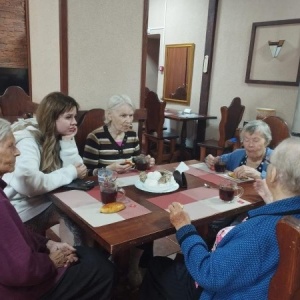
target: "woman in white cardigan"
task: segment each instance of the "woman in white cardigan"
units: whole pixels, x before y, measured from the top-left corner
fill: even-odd
[[[17,211],[23,222],[33,230],[40,233],[44,233],[49,228],[55,224],[61,223],[61,230],[65,229],[64,222],[70,228],[74,235],[75,244],[81,244],[79,233],[72,225],[71,221],[56,208],[49,199],[47,193],[71,182],[77,178],[83,178],[87,175],[87,170],[78,152],[74,137],[77,132],[77,123],[76,118],[79,105],[74,99],[59,92],[54,92],[49,94],[43,99],[38,108],[35,118],[20,121],[12,125],[13,132],[16,140],[17,148],[21,151],[21,156],[17,157],[15,171],[11,173],[5,174],[3,178],[8,184],[4,191]]]

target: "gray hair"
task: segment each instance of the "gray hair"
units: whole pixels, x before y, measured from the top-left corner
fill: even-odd
[[[107,124],[110,122],[107,117],[108,113],[109,113],[114,110],[120,106],[124,104],[126,104],[132,108],[134,112],[135,108],[129,96],[125,95],[114,95],[109,99],[106,111],[105,112],[105,124]]]
[[[0,143],[4,140],[5,140],[8,135],[11,134],[12,134],[11,124],[7,120],[0,118]]]
[[[274,150],[270,158],[271,164],[275,166],[277,170],[278,174],[277,178],[281,183],[283,187],[290,192],[296,194],[300,194],[300,139],[295,137],[291,137],[286,139],[279,144]]]
[[[261,134],[264,138],[266,142],[266,145],[269,145],[272,139],[272,136],[270,128],[268,125],[268,124],[261,120],[251,120],[253,121],[249,121],[243,128],[240,134],[240,138],[241,142],[243,142],[244,136],[245,133],[249,133],[251,135],[255,132],[257,132]]]

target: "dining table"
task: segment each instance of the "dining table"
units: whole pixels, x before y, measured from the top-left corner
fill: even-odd
[[[217,117],[215,116],[204,115],[193,113],[185,113],[184,111],[180,111],[173,109],[166,109],[164,114],[165,118],[165,119],[169,119],[178,122],[182,123],[180,134],[180,145],[179,150],[177,150],[173,156],[172,161],[178,161],[191,159],[191,153],[186,150],[187,128],[187,123],[191,121],[205,122],[206,120],[213,119],[217,119]]]
[[[175,233],[175,229],[172,225],[169,218],[168,206],[173,202],[180,202],[189,214],[193,224],[200,229],[216,219],[235,216],[264,204],[262,199],[253,188],[253,180],[237,182],[244,190],[243,195],[232,203],[225,203],[218,197],[218,184],[224,180],[230,180],[227,174],[219,174],[208,169],[206,165],[196,160],[190,160],[184,162],[153,166],[148,172],[161,172],[165,170],[173,172],[177,169],[183,171],[180,176],[186,178],[186,186],[173,186],[168,190],[161,190],[157,188],[149,190],[140,185],[140,172],[133,170],[127,173],[118,175],[118,185],[124,189],[126,194],[125,209],[119,213],[111,214],[103,214],[99,211],[102,204],[98,185],[89,191],[69,190],[60,189],[51,194],[52,201],[58,207],[83,229],[87,235],[112,255],[119,253],[134,246],[138,246]],[[91,179],[96,180],[93,176]]]

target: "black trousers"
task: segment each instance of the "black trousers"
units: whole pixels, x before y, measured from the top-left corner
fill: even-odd
[[[139,297],[140,300],[159,300],[163,299],[172,300],[198,300],[202,291],[202,287],[196,287],[195,282],[188,272],[183,261],[174,261],[167,257],[155,257],[150,263],[146,274],[140,288]]]
[[[106,254],[100,250],[96,248],[80,247],[76,247],[79,260],[79,262],[68,268],[59,281],[48,293],[41,298],[41,300],[102,300],[111,299],[111,294],[114,283],[115,268],[111,261],[109,261]]]

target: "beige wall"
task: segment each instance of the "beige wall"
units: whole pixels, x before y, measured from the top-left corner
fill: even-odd
[[[30,32],[31,69],[32,77],[32,100],[39,103],[45,95],[51,92],[60,90],[60,66],[59,43],[59,30],[58,7],[58,0],[49,0],[45,1],[37,0],[29,0]]]
[[[208,114],[219,116],[217,120],[209,121],[207,137],[218,137],[218,126],[220,114],[219,110],[221,105],[229,105],[232,99],[237,96],[241,97],[242,101],[246,108],[243,120],[249,120],[256,117],[256,107],[269,107],[277,109],[277,114],[285,119],[291,127],[296,103],[298,88],[294,87],[254,84],[245,84],[245,77],[252,23],[266,21],[299,18],[300,4],[299,0],[288,0],[284,1],[278,0],[260,1],[220,0],[219,5],[213,65],[209,107]],[[207,16],[208,0],[199,1],[169,0],[150,0],[149,23],[149,28],[163,27],[161,44],[196,43],[192,88],[191,107],[193,111],[198,112],[200,94]],[[163,76],[158,75],[158,86],[157,93],[161,98],[163,87]],[[159,66],[164,64],[164,46],[161,45]],[[174,107],[178,109],[184,109],[181,105],[168,103],[166,107]],[[158,19],[155,12],[158,8],[165,14]],[[194,126],[190,124],[190,139],[194,136]]]
[[[243,120],[250,120],[256,118],[256,107],[268,107],[276,109],[277,115],[285,119],[291,128],[297,99],[298,88],[294,87],[256,84],[245,84],[245,77],[252,23],[276,20],[299,18],[300,4],[299,0],[287,0],[283,2],[279,0],[260,1],[256,0],[248,1],[229,0],[225,1],[220,1],[218,23],[216,36],[217,36],[215,47],[215,58],[213,67],[209,113],[215,113],[220,105],[227,104],[234,96],[240,96],[246,108]]]
[[[143,9],[143,0],[132,0],[128,1],[114,0],[74,0],[68,1],[69,49],[69,94],[79,102],[82,110],[97,107],[105,107],[108,98],[114,94],[128,94],[136,105],[139,106],[141,69],[142,39]],[[30,26],[32,70],[33,99],[38,102],[48,93],[60,89],[59,25],[58,11],[58,0],[29,0],[30,8]]]
[[[110,96],[116,93],[127,93],[137,105],[139,97],[141,67],[143,0],[102,0],[68,1],[69,11],[69,91],[80,103],[83,110],[95,107],[103,107]],[[255,119],[256,107],[271,107],[276,109],[279,116],[283,117],[291,126],[295,111],[298,88],[272,85],[248,84],[244,83],[252,22],[299,18],[300,4],[299,0],[275,0],[261,1],[219,0],[219,7],[214,58],[210,96],[209,114],[220,116],[219,109],[221,105],[228,105],[233,97],[240,96],[246,107],[244,120]],[[148,26],[151,34],[161,34],[160,45],[178,43],[196,43],[195,53],[191,105],[193,111],[198,112],[201,83],[208,6],[209,0],[150,0],[149,19]],[[33,91],[33,99],[38,102],[49,92],[59,89],[59,39],[58,16],[58,0],[29,0],[30,14],[31,60]],[[217,128],[219,120],[209,122],[207,136],[217,136]],[[163,74],[158,73],[157,93],[161,98],[163,86]],[[164,47],[160,46],[159,65],[164,65]],[[190,139],[194,134],[195,124],[189,126]],[[168,107],[183,109],[181,105],[168,103]]]
[[[148,38],[147,47],[147,51],[146,72],[146,79],[145,86],[149,88],[150,90],[155,91],[157,90],[157,86],[158,68],[159,68],[158,61],[159,56],[160,40],[156,38]]]
[[[69,94],[75,97],[80,103],[82,109],[88,109],[96,107],[100,107],[105,108],[108,98],[115,94],[125,94],[129,95],[136,105],[139,106],[140,96],[141,63],[142,45],[143,0],[132,0],[128,1],[122,0],[90,0],[86,1],[78,0],[73,0],[68,2],[69,46]]]

